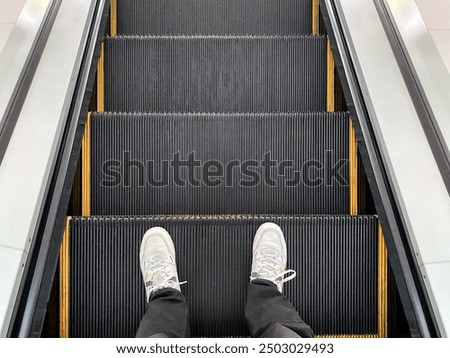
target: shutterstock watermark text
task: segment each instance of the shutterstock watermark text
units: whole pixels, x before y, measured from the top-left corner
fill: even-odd
[[[131,152],[125,151],[120,159],[113,159],[105,161],[102,165],[102,176],[100,185],[108,188],[133,186],[142,187],[149,186],[158,188],[173,185],[180,187],[190,186],[195,187],[203,186],[212,188],[221,186],[230,187],[238,186],[245,187],[254,187],[260,185],[272,187],[282,186],[289,187],[304,186],[314,188],[322,186],[348,186],[347,174],[348,168],[348,159],[337,158],[331,150],[325,152],[323,160],[309,159],[302,162],[286,159],[280,160],[274,158],[271,152],[266,152],[261,159],[235,159],[224,162],[216,159],[200,160],[193,151],[183,156],[180,152],[173,153],[169,158],[157,161],[153,159],[144,161],[134,158]]]

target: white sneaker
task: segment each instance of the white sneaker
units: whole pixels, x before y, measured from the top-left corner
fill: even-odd
[[[186,282],[179,283],[175,257],[175,250],[173,242],[169,234],[164,228],[158,227],[153,227],[145,233],[140,246],[140,266],[145,286],[147,303],[152,293],[160,289],[167,288],[173,288],[180,291],[180,285]]]
[[[285,282],[291,280],[296,276],[296,272],[292,269],[286,270],[287,255],[286,242],[282,231],[280,227],[273,223],[263,223],[258,229],[253,242],[253,259],[251,271],[250,281],[257,279],[263,279],[271,281],[277,285],[279,291],[282,292],[283,284]]]

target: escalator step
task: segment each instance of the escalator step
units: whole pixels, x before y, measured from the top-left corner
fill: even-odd
[[[326,110],[326,38],[321,36],[253,37],[159,37],[120,36],[105,39],[105,111],[118,112],[234,112],[305,112]]]
[[[312,23],[312,0],[181,0],[117,0],[118,15],[117,24],[118,33],[124,35],[299,35],[311,33]]]
[[[187,299],[191,316],[191,329],[193,336],[209,337],[218,336],[244,336],[248,334],[244,318],[244,309],[246,290],[251,264],[251,248],[254,235],[259,225],[267,221],[276,222],[281,226],[286,238],[288,250],[288,267],[297,270],[297,279],[285,284],[285,293],[305,320],[318,335],[330,334],[339,335],[377,334],[377,221],[375,217],[361,216],[286,217],[248,216],[182,217],[161,216],[155,217],[78,217],[71,220],[70,249],[70,337],[133,337],[145,309],[145,299],[138,259],[139,245],[144,232],[151,227],[160,226],[166,228],[173,238],[177,253],[177,261],[180,280],[187,280],[187,284],[182,286],[182,290]]]
[[[219,214],[345,214],[349,212],[348,157],[348,113],[319,113],[281,114],[132,114],[92,113],[91,121],[91,215]]]

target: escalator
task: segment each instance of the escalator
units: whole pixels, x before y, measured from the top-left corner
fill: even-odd
[[[180,279],[189,281],[181,288],[190,307],[193,337],[232,337],[248,335],[244,319],[246,288],[251,262],[251,242],[258,226],[267,221],[277,222],[285,232],[288,248],[288,267],[297,270],[297,279],[285,285],[285,294],[318,336],[335,337],[388,337],[390,322],[402,315],[388,266],[387,254],[378,217],[362,205],[365,177],[358,157],[356,139],[351,119],[341,103],[330,44],[319,18],[318,0],[235,0],[221,1],[199,0],[118,0],[111,2],[110,30],[103,42],[98,66],[95,105],[86,122],[79,171],[80,180],[75,182],[74,199],[80,193],[80,210],[74,204],[68,217],[60,253],[59,284],[59,336],[64,337],[133,337],[145,310],[145,296],[139,269],[138,248],[144,232],[152,226],[163,226],[172,235],[176,248]]]

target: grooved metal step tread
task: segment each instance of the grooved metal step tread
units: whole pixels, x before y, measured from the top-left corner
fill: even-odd
[[[306,0],[157,0],[117,0],[117,29],[119,34],[128,35],[207,35],[211,34],[218,35],[243,35],[247,34],[276,35],[310,34],[312,26],[312,0]]]
[[[70,296],[70,337],[133,337],[145,309],[144,289],[138,262],[140,241],[145,231],[154,226],[164,227],[172,235],[177,253],[177,263],[180,280],[189,281],[181,287],[190,308],[192,332],[193,336],[244,336],[248,334],[244,318],[244,308],[248,278],[250,273],[252,241],[258,226],[267,221],[274,222],[281,226],[287,242],[288,254],[288,267],[297,271],[297,278],[285,284],[285,293],[304,319],[318,335],[377,335],[379,326],[386,323],[377,320],[378,307],[387,303],[377,300],[378,293],[385,291],[384,283],[377,278],[378,265],[386,261],[378,259],[377,218],[368,216],[323,216],[309,217],[286,216],[166,216],[144,217],[76,217],[71,220],[68,257],[63,255],[62,268],[70,264],[70,292],[64,292]]]
[[[322,36],[257,36],[223,37],[207,36],[188,37],[156,36],[119,36],[106,39],[104,60],[105,76],[105,111],[129,112],[302,112],[326,110],[326,69],[327,51],[326,38]]]
[[[95,113],[91,114],[91,165],[90,169],[91,191],[91,215],[217,214],[349,214],[349,143],[349,119],[347,113],[322,113],[224,114],[139,114]]]

